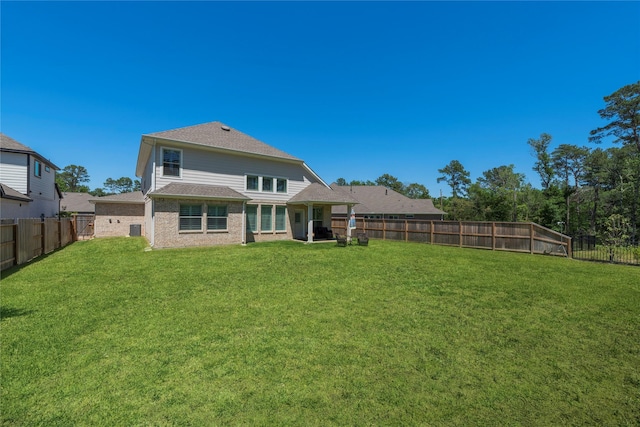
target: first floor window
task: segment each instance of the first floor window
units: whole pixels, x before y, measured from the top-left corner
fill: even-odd
[[[276,217],[275,221],[276,227],[276,231],[286,231],[286,207],[284,206],[276,206]]]
[[[202,205],[198,204],[181,204],[179,214],[179,231],[198,231],[202,230]]]
[[[226,205],[209,205],[207,211],[207,230],[227,230],[227,223],[228,211]]]
[[[247,205],[246,208],[246,229],[251,232],[257,232],[257,206],[255,205]]]
[[[261,231],[273,231],[272,205],[261,205]]]

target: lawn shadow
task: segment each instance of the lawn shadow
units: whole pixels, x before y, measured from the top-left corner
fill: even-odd
[[[15,317],[24,316],[33,313],[33,310],[28,310],[17,308],[4,306],[0,306],[0,322],[8,318]]]

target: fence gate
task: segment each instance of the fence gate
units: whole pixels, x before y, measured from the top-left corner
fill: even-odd
[[[84,240],[93,237],[94,233],[94,227],[95,215],[89,214],[79,214],[74,216],[74,227],[76,232],[76,236],[78,240]]]

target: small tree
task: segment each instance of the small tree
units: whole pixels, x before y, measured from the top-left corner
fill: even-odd
[[[629,238],[630,225],[628,220],[620,214],[614,214],[605,219],[604,230],[602,237],[603,244],[609,249],[609,253],[610,261],[614,261],[615,249],[621,247]]]

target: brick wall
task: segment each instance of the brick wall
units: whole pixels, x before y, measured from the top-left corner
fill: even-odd
[[[104,237],[127,236],[130,234],[130,224],[141,224],[141,235],[145,236],[144,223],[144,204],[122,203],[101,203],[99,202],[95,204],[95,219],[94,228],[96,237]]]
[[[179,231],[179,210],[180,204],[186,204],[203,203],[203,213],[207,203],[220,204],[220,201],[200,201],[196,202],[192,199],[165,199],[159,198],[154,200],[155,207],[154,248],[161,248],[220,245],[225,244],[242,244],[243,209],[242,202],[227,202],[228,217],[227,219],[227,231],[206,231],[206,225],[203,218],[202,231]],[[279,240],[291,240],[290,220],[286,232],[251,233],[247,231],[247,242],[257,242]]]

